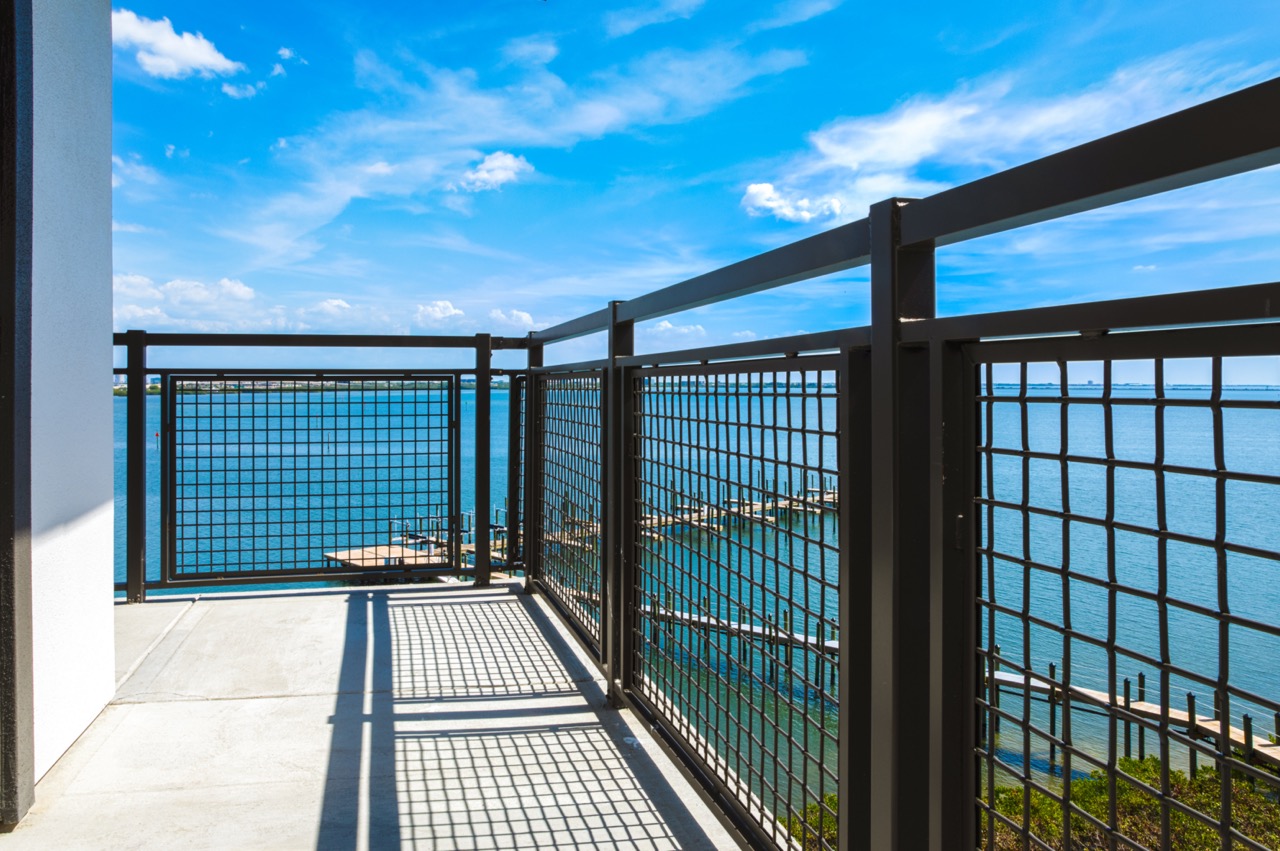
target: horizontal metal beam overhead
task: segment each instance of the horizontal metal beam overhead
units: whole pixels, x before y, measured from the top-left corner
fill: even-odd
[[[815,235],[620,304],[618,308],[618,321],[643,321],[859,266],[869,262],[870,239],[867,219],[862,219]],[[552,343],[606,329],[610,321],[610,310],[604,309],[532,334],[529,339],[537,343]]]
[[[223,334],[147,333],[146,340],[147,347],[228,347],[371,348],[473,348],[477,345],[476,336],[378,335],[304,334]],[[492,337],[493,349],[524,349],[527,345],[526,338]],[[114,346],[126,345],[124,333],[115,333],[113,337]]]
[[[1280,162],[1280,82],[1278,78],[911,203],[903,209],[901,231],[904,246],[930,242],[946,245],[1260,168]]]
[[[969,340],[988,338],[1057,334],[1211,324],[1280,318],[1280,282],[1237,287],[1120,299],[1110,301],[951,317],[903,323],[901,337],[903,343],[926,343],[932,339]]]

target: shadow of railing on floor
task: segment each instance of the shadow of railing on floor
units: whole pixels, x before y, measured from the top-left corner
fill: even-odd
[[[504,589],[462,594],[412,591],[351,593],[318,844],[319,849],[352,849],[366,839],[370,847],[601,847],[710,848],[712,842],[616,710],[606,709],[603,688],[534,600]]]

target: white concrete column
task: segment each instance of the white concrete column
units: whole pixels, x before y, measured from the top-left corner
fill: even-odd
[[[32,599],[35,774],[39,779],[110,700],[114,689],[112,397],[109,392],[112,360],[111,133],[111,55],[110,6],[108,0],[33,0],[33,18],[32,417]]]

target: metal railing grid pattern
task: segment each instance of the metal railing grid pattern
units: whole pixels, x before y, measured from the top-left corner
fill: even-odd
[[[170,375],[166,384],[168,452],[171,458],[167,486],[171,528],[168,580],[300,572],[373,570],[448,566],[455,498],[451,484],[453,459],[453,376],[307,378],[295,375],[222,378]],[[325,555],[349,553],[347,561]]]
[[[538,575],[545,587],[596,645],[601,641],[602,539],[602,406],[603,372],[538,375],[541,495]]]
[[[1146,359],[1104,360],[1066,355],[1059,341],[1057,359],[1037,362],[1034,343],[983,346],[978,369],[980,422],[978,578],[979,650],[985,685],[978,698],[979,826],[987,847],[1185,847],[1266,848],[1277,838],[1270,828],[1232,816],[1242,797],[1274,801],[1280,789],[1280,750],[1273,747],[1280,723],[1274,663],[1280,646],[1280,612],[1257,602],[1256,590],[1280,580],[1280,557],[1271,527],[1280,503],[1280,390],[1223,385],[1232,358],[1168,361],[1163,356],[1188,353],[1175,334],[1156,335]],[[1233,337],[1260,339],[1274,329],[1233,328]],[[1230,354],[1233,345],[1225,336],[1215,350]]]
[[[833,823],[836,809],[838,602],[836,375],[831,358],[802,358],[752,364],[644,369],[633,377],[635,581],[631,599],[634,687],[686,742],[766,835],[785,845],[790,833],[807,848],[829,847],[816,830],[819,823]]]
[[[514,502],[509,504],[507,513],[508,531],[508,553],[506,561],[509,567],[516,563],[524,564],[527,550],[525,512],[526,467],[527,411],[526,395],[528,382],[523,374],[512,377],[515,389],[514,399],[518,408],[512,417],[513,426],[509,441],[510,450],[509,473],[514,479],[514,486],[510,490],[514,497]]]

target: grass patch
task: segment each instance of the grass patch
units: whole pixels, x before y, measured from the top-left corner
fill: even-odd
[[[792,816],[789,820],[787,826],[790,833],[806,851],[819,851],[825,848],[836,848],[838,836],[838,796],[833,793],[825,796],[824,805],[809,803],[801,815]]]
[[[1260,785],[1255,788],[1244,775],[1232,777],[1232,823],[1238,831],[1267,847],[1280,848],[1280,803]],[[1160,847],[1161,817],[1159,800],[1122,779],[1117,779],[1117,828],[1124,837],[1148,847]],[[1201,768],[1193,778],[1180,771],[1170,771],[1171,797],[1215,820],[1220,812],[1221,781],[1217,771]],[[1029,826],[1032,834],[1051,847],[1065,850],[1062,809],[1057,802],[1032,789],[1029,808]],[[1180,849],[1219,848],[1220,842],[1215,827],[1174,809],[1170,814],[1171,846]],[[1072,804],[1105,823],[1109,812],[1109,795],[1106,774],[1097,770],[1088,777],[1071,781]],[[1072,814],[1070,851],[1108,847],[1106,834],[1082,816]],[[1160,761],[1152,756],[1143,760],[1121,759],[1118,768],[1153,788],[1160,788]],[[1023,789],[1009,788],[997,790],[993,809],[1020,825],[1023,817]],[[1022,848],[1020,836],[997,823],[994,840],[983,845],[1003,851]]]

